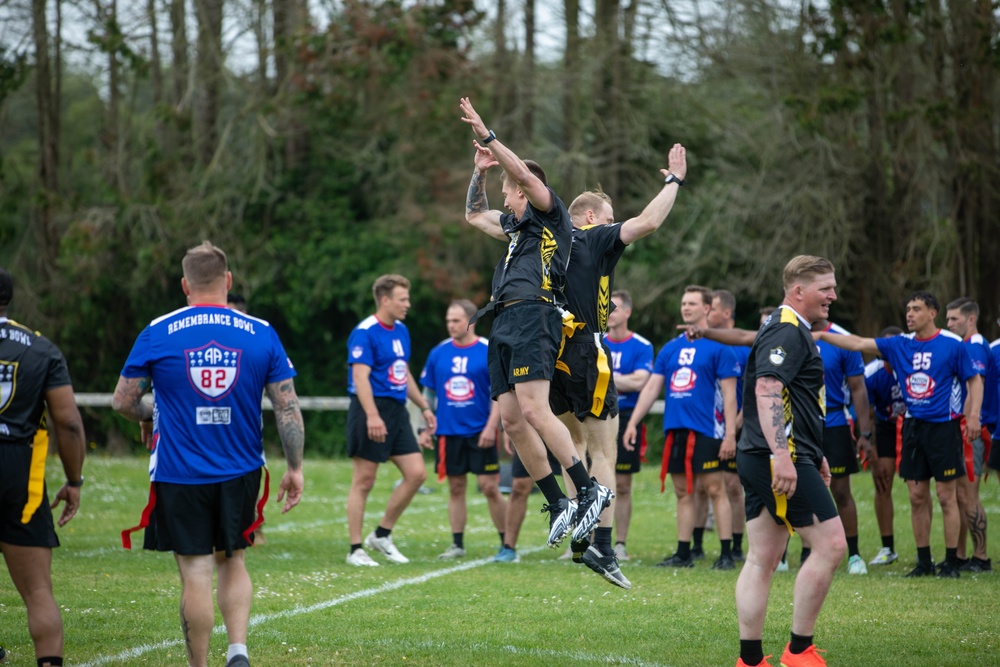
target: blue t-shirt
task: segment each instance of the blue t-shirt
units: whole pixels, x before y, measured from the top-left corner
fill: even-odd
[[[406,326],[400,321],[396,321],[393,327],[388,327],[379,321],[373,314],[358,324],[350,334],[347,345],[349,370],[348,377],[348,394],[357,395],[350,366],[356,363],[365,364],[371,368],[370,382],[374,397],[391,398],[405,404],[407,397],[408,373],[408,361],[411,350],[410,338]]]
[[[994,432],[1000,418],[1000,338],[990,343],[990,350],[991,364],[983,394],[983,404],[981,410],[981,423],[990,427],[990,433]]]
[[[207,484],[237,478],[263,466],[261,398],[265,385],[294,377],[296,373],[275,331],[268,322],[221,306],[195,306],[183,308],[154,320],[139,335],[121,373],[124,378],[150,377],[155,390],[154,447],[150,463],[150,480],[180,484]]]
[[[625,375],[630,374],[638,370],[645,370],[651,373],[653,369],[654,350],[652,344],[642,336],[633,332],[626,339],[619,341],[613,340],[608,334],[604,334],[604,339],[609,348],[613,364],[613,372]],[[618,391],[618,406],[620,411],[634,410],[640,392],[624,392]]]
[[[653,373],[665,377],[666,395],[664,415],[664,432],[677,429],[689,429],[711,438],[721,439],[724,435],[724,426],[721,431],[717,415],[721,410],[722,401],[719,380],[741,375],[741,369],[731,348],[717,342],[705,339],[690,340],[683,335],[664,345],[656,359]]]
[[[737,377],[737,409],[742,411],[743,399],[743,380],[746,367],[751,351],[751,347],[747,346],[732,346],[731,348],[735,355],[740,369],[739,375]]]
[[[819,340],[817,344],[823,361],[826,399],[826,410],[825,427],[828,428],[848,425],[851,414],[849,408],[851,401],[851,396],[848,378],[864,375],[864,364],[860,353],[843,349]],[[825,331],[829,333],[843,335],[850,333],[841,327],[831,323]]]
[[[902,389],[908,416],[928,422],[945,422],[961,417],[963,410],[961,386],[977,373],[960,338],[949,331],[940,330],[928,339],[917,339],[914,333],[875,339],[880,353],[893,367]]]
[[[884,422],[895,420],[899,415],[905,414],[906,406],[899,383],[896,380],[895,376],[881,359],[876,359],[865,366],[865,381],[869,402],[874,411],[876,420]]]
[[[420,384],[435,392],[436,399],[437,435],[468,437],[476,436],[482,432],[487,423],[492,406],[487,358],[488,348],[487,339],[478,336],[473,343],[461,347],[450,337],[432,349],[420,377]]]
[[[992,354],[989,346],[984,337],[978,333],[963,341],[972,363],[975,372],[983,377],[984,384],[983,399],[983,405],[987,403],[986,388],[994,377],[992,370]],[[962,404],[964,407],[968,394],[967,384],[961,384],[962,392]],[[990,423],[985,421],[981,410],[981,423]]]

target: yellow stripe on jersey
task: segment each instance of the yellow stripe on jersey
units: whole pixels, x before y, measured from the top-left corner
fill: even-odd
[[[785,427],[785,432],[790,456],[793,463],[795,463],[797,458],[796,453],[796,448],[794,436],[794,418],[792,410],[792,404],[790,391],[787,387],[783,387],[782,392],[782,399]]]
[[[542,237],[540,245],[540,253],[542,272],[542,278],[541,289],[547,292],[552,292],[551,275],[551,262],[558,248],[558,242],[555,238],[552,232],[548,227],[544,227],[542,231]]]
[[[781,308],[781,314],[780,323],[790,324],[794,324],[798,327],[799,320],[795,313],[789,308]]]
[[[35,435],[32,445],[32,456],[29,470],[28,489],[28,498],[22,513],[21,523],[26,524],[30,522],[34,514],[40,506],[44,495],[45,473],[45,466],[49,443],[48,431],[40,427]]]
[[[600,417],[605,400],[611,377],[611,370],[608,362],[608,358],[600,341],[600,333],[595,332],[594,335],[598,353],[597,364],[598,372],[598,376],[594,392],[591,412],[595,417]]]
[[[784,494],[773,493],[775,500],[776,509],[775,511],[776,515],[785,525],[790,535],[794,534],[794,530],[787,518],[787,496]],[[771,475],[772,481],[774,476],[774,463],[773,458],[770,461]]]
[[[607,331],[607,325],[610,308],[610,280],[609,276],[605,275],[600,278],[597,296],[597,300],[598,320],[597,324],[599,333]]]

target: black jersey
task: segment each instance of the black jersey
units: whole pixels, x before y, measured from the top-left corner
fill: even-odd
[[[566,297],[568,310],[573,313],[576,321],[585,323],[583,333],[606,333],[608,316],[612,306],[610,297],[613,286],[615,266],[627,247],[620,239],[621,223],[586,226],[573,229],[571,257],[567,273]]]
[[[811,333],[811,327],[789,306],[780,306],[763,325],[755,340],[748,359],[744,379],[744,426],[738,445],[740,451],[757,454],[771,454],[770,449],[761,429],[755,392],[756,380],[760,377],[775,377],[783,383],[782,399],[787,440],[793,462],[812,462],[819,467],[823,457],[822,447],[825,417],[825,387],[823,361]]]
[[[58,348],[45,337],[11,320],[0,319],[0,445],[29,445],[41,422],[45,406],[44,395],[48,390],[71,383],[66,361]]]
[[[497,303],[520,299],[532,299],[542,297],[561,305],[565,303],[564,291],[567,265],[570,258],[572,223],[565,205],[549,187],[553,205],[549,211],[540,211],[528,203],[523,216],[518,220],[513,213],[501,214],[500,223],[509,240],[507,255],[497,265],[493,281],[493,300]]]

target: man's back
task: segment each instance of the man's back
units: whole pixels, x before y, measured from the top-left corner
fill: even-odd
[[[39,425],[44,411],[44,393],[50,389],[70,384],[70,378],[65,360],[61,352],[48,339],[16,322],[7,320],[0,322],[0,444],[29,444]]]

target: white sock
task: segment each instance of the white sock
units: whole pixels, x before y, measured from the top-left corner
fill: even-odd
[[[244,644],[230,644],[228,648],[227,658],[227,662],[231,660],[235,657],[241,655],[248,656],[247,646]]]

